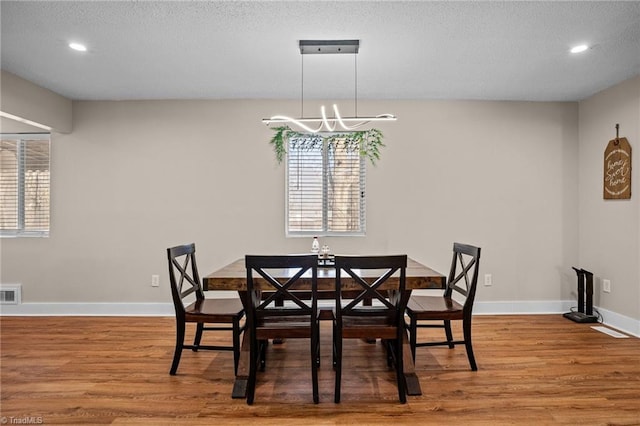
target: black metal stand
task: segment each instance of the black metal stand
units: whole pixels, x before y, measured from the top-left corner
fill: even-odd
[[[579,323],[593,323],[597,322],[597,316],[593,314],[593,273],[585,270],[572,267],[576,272],[578,279],[578,310],[574,312],[570,312],[563,314],[564,317]],[[585,302],[585,292],[586,294],[586,305]]]

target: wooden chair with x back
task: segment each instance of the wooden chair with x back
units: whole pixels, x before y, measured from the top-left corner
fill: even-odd
[[[452,260],[446,288],[443,296],[429,296],[415,295],[410,298],[406,311],[410,322],[406,325],[409,330],[409,336],[413,359],[415,360],[416,347],[433,346],[447,346],[453,349],[456,344],[465,344],[468,359],[472,370],[477,371],[477,365],[473,351],[471,335],[472,313],[477,284],[481,248],[470,245],[454,243]],[[447,341],[417,341],[417,332],[418,328],[444,328]],[[454,320],[462,321],[463,327],[463,340],[454,340],[450,322]],[[465,301],[452,299],[455,291]]]
[[[247,385],[247,403],[253,405],[259,364],[264,369],[266,352],[266,345],[269,339],[292,338],[309,338],[313,394],[313,403],[319,403],[318,378],[319,354],[319,328],[317,298],[317,276],[318,262],[317,255],[246,255],[247,289],[250,307],[247,312],[247,322],[251,340],[250,347],[250,356],[249,377]],[[310,293],[305,293],[305,298],[300,298],[296,291],[297,285],[304,280],[310,283]],[[290,278],[280,281],[274,277],[273,270],[288,269],[292,271]],[[263,290],[267,296],[262,297]]]
[[[240,354],[240,335],[244,328],[239,324],[244,315],[243,307],[239,297],[219,299],[205,298],[197,267],[195,255],[195,243],[168,248],[167,251],[171,291],[176,317],[176,345],[170,374],[175,376],[180,360],[183,349],[233,351],[234,365],[234,372],[237,372],[238,363]],[[203,331],[231,331],[232,337],[232,345],[201,345]],[[186,323],[197,323],[193,345],[184,345]],[[192,304],[186,300],[196,297]],[[218,324],[215,326],[205,326],[205,324]]]
[[[408,297],[405,287],[407,259],[407,255],[395,255],[391,256],[335,256],[336,277],[335,292],[334,349],[335,381],[335,403],[341,402],[341,390],[343,339],[382,339],[387,349],[388,361],[395,366],[399,399],[402,403],[406,403],[406,387],[403,364],[404,313]],[[357,294],[353,299],[347,300],[341,299],[348,281],[349,290],[357,290]],[[376,278],[363,278],[359,272],[365,270],[380,270]],[[362,302],[371,300],[371,305]]]

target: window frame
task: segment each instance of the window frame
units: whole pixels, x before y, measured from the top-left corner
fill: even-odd
[[[289,184],[289,180],[291,169],[289,158],[291,150],[291,141],[287,141],[287,152],[285,158],[285,231],[286,237],[305,237],[316,236],[320,237],[351,236],[366,236],[366,159],[358,151],[359,159],[359,226],[359,230],[355,231],[337,231],[328,229],[329,197],[328,181],[329,177],[327,171],[330,162],[329,157],[330,154],[329,139],[332,135],[344,135],[352,132],[322,132],[322,135],[308,135],[309,138],[322,137],[322,230],[291,230],[289,222],[290,218],[289,200],[290,196]]]
[[[18,158],[17,165],[17,182],[18,186],[17,191],[17,229],[6,229],[0,228],[0,238],[17,238],[26,237],[47,238],[50,236],[51,222],[51,134],[47,132],[34,132],[30,133],[1,133],[2,140],[15,140],[17,144],[16,150]],[[26,213],[26,172],[25,168],[26,158],[26,146],[28,141],[47,141],[48,145],[48,156],[47,160],[49,176],[48,189],[49,187],[49,204],[48,223],[46,229],[31,230],[25,229]]]

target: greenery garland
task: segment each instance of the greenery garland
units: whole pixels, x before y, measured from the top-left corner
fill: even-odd
[[[380,148],[385,146],[382,141],[383,135],[381,131],[377,129],[372,129],[361,131],[354,131],[341,133],[337,132],[333,132],[325,134],[313,134],[297,132],[286,126],[272,128],[275,133],[270,142],[273,145],[276,156],[276,160],[280,164],[284,158],[289,140],[296,149],[310,150],[319,148],[326,139],[329,151],[342,148],[350,152],[359,151],[360,155],[369,159],[373,166],[380,157]]]

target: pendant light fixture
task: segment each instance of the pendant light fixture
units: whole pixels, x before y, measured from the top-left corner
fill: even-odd
[[[294,125],[304,131],[311,133],[355,130],[371,122],[396,121],[396,116],[387,113],[374,116],[359,117],[357,113],[357,56],[359,49],[359,40],[300,40],[299,45],[301,55],[310,54],[353,54],[355,59],[354,63],[355,87],[355,115],[351,117],[342,117],[336,104],[332,105],[333,115],[329,117],[324,105],[321,106],[320,117],[311,118],[307,117],[294,118],[282,115],[275,115],[270,118],[261,120],[268,125],[275,124]],[[301,104],[304,105],[304,60],[302,56],[302,85]]]

